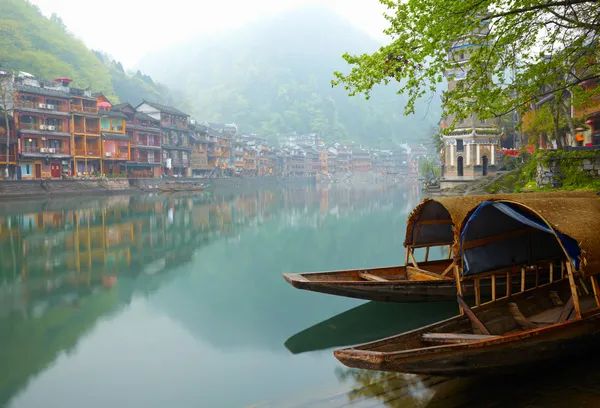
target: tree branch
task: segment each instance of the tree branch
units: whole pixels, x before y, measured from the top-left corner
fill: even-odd
[[[599,0],[562,0],[564,1],[551,2],[523,8],[511,10],[504,12],[490,15],[481,19],[481,21],[487,21],[489,20],[527,12],[548,9],[555,7],[569,6],[571,5],[587,3],[597,4]]]

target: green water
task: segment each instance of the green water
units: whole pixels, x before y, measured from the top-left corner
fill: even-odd
[[[221,195],[203,193],[187,197],[161,196],[87,198],[0,203],[0,406],[14,407],[249,407],[348,407],[467,406],[482,401],[488,406],[547,406],[558,401],[600,402],[593,392],[585,392],[586,400],[576,400],[568,390],[547,399],[548,392],[533,392],[541,398],[530,400],[515,391],[523,389],[523,379],[515,380],[512,393],[499,395],[480,383],[345,369],[331,354],[334,348],[372,340],[417,327],[454,315],[457,306],[451,304],[382,304],[295,290],[282,279],[281,273],[395,265],[402,262],[406,216],[421,198],[416,185],[374,190],[316,188]],[[540,390],[566,388],[542,379],[531,383]],[[519,404],[505,395],[518,395]],[[584,378],[596,385],[592,373]]]

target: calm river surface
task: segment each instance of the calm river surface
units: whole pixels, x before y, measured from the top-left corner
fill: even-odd
[[[99,407],[444,407],[481,406],[492,407],[600,407],[600,373],[597,362],[574,368],[561,367],[535,379],[511,377],[498,381],[451,380],[346,369],[333,356],[331,349],[384,337],[449,317],[458,310],[455,304],[380,304],[295,290],[282,279],[281,273],[396,265],[402,263],[406,216],[421,198],[418,187],[409,185],[384,189],[309,188],[224,195],[206,193],[190,196],[125,196],[0,203],[0,405],[13,408],[34,407],[86,408]]]

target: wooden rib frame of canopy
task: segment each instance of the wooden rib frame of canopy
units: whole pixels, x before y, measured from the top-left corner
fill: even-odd
[[[463,292],[462,287],[463,281],[473,280],[475,293],[475,307],[509,297],[514,294],[530,291],[542,286],[549,285],[561,279],[568,279],[572,297],[572,306],[578,320],[583,316],[579,300],[579,293],[591,294],[585,282],[585,269],[589,262],[586,256],[590,251],[581,247],[585,240],[578,240],[582,254],[580,258],[581,271],[577,271],[566,249],[557,234],[558,229],[554,226],[560,218],[553,215],[554,220],[547,220],[548,214],[553,214],[547,207],[547,200],[538,200],[536,196],[529,200],[492,199],[488,201],[494,201],[512,204],[525,209],[533,214],[548,227],[562,250],[565,259],[555,259],[540,261],[532,265],[514,265],[510,267],[486,272],[471,276],[462,276],[464,257],[460,257],[461,265],[457,262],[453,267],[459,301],[460,314],[469,313],[470,309],[465,303],[461,302]],[[581,198],[586,201],[575,200],[572,205],[584,204],[593,210],[590,218],[584,218],[584,214],[569,228],[569,232],[575,232],[584,227],[581,223],[590,220],[600,225],[597,219],[600,214],[600,198],[584,195],[578,196],[574,194],[573,199]],[[460,254],[465,249],[516,236],[528,232],[528,227],[520,230],[512,231],[508,234],[500,234],[468,242],[461,248],[459,243],[455,242],[455,248],[459,248]],[[596,275],[600,270],[592,270],[588,267],[587,274],[591,284],[596,306],[600,309],[600,287]],[[491,279],[491,299],[487,302],[482,302],[479,289],[482,279]],[[498,277],[502,277],[506,283],[505,296],[498,297],[496,291]],[[516,270],[519,274],[521,284],[519,291],[512,293],[513,275]],[[531,287],[526,287],[526,278],[528,274],[535,274],[535,285]],[[468,220],[477,207],[463,219],[460,230],[464,229]],[[540,277],[543,272],[548,273],[548,281],[540,284]],[[592,247],[599,242],[593,235],[590,239]],[[587,225],[592,231],[597,232],[593,225]],[[596,258],[594,264],[598,263]]]
[[[405,260],[405,265],[412,264],[414,268],[421,270],[415,258],[415,249],[425,248],[425,262],[429,260],[430,248],[448,246],[447,260],[454,258],[453,263],[441,274],[441,278],[448,276],[459,262],[460,258],[460,247],[458,238],[463,220],[472,210],[485,201],[505,199],[513,200],[528,199],[533,196],[542,199],[572,198],[576,197],[589,198],[596,196],[590,192],[543,192],[539,193],[508,194],[492,195],[482,195],[451,197],[426,198],[419,203],[408,216],[406,234],[404,244],[406,249]],[[442,242],[415,243],[421,228],[431,225],[445,225],[452,225],[453,238]],[[433,204],[438,205],[446,212],[441,220],[440,214],[432,219],[421,219],[428,207]]]

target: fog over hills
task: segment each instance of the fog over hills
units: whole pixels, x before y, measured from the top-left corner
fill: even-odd
[[[363,96],[349,97],[343,87],[332,88],[330,82],[335,70],[347,70],[348,66],[340,56],[345,52],[358,53],[375,51],[380,46],[377,42],[329,9],[312,6],[256,21],[236,30],[214,36],[202,35],[164,50],[157,50],[139,61],[138,68],[156,80],[184,93],[191,106],[193,116],[200,120],[217,121],[234,121],[246,132],[252,132],[273,138],[276,134],[317,132],[328,140],[351,140],[371,145],[388,145],[394,142],[423,140],[426,136],[428,128],[440,119],[440,97],[418,103],[415,115],[406,116],[402,114],[406,97],[396,94],[397,87],[391,86],[377,88],[368,102]]]

